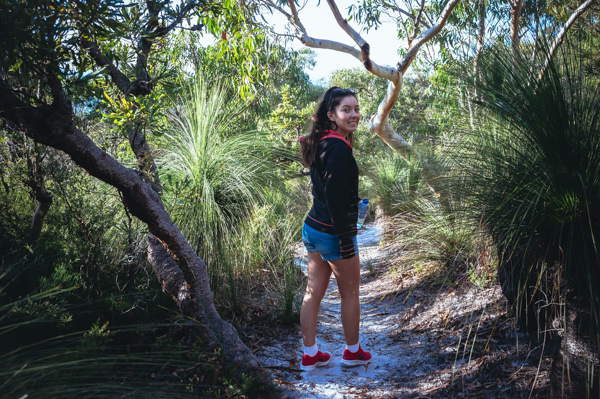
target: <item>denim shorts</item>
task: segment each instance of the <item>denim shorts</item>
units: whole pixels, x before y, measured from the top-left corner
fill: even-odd
[[[330,261],[341,259],[341,255],[338,236],[337,235],[324,233],[304,224],[302,232],[302,240],[308,252],[319,252],[323,260]],[[359,254],[356,235],[353,240],[356,255]]]

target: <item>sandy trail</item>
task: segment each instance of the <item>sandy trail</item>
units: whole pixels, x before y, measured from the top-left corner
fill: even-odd
[[[451,287],[434,288],[409,281],[403,282],[393,281],[386,271],[386,252],[381,246],[382,224],[375,222],[363,227],[359,232],[358,238],[361,257],[361,345],[374,356],[369,365],[350,368],[342,367],[340,362],[344,347],[343,332],[340,319],[340,300],[335,277],[331,280],[321,308],[317,330],[319,349],[333,355],[330,365],[308,372],[299,371],[299,364],[302,354],[302,344],[298,327],[292,333],[275,336],[256,353],[261,364],[272,372],[285,398],[414,398],[437,397],[469,397],[468,393],[488,394],[502,388],[495,380],[495,375],[490,376],[491,381],[487,386],[477,379],[485,360],[490,362],[489,348],[493,346],[501,366],[497,371],[528,370],[535,366],[520,362],[508,348],[515,343],[509,336],[511,332],[497,323],[496,318],[506,313],[501,309],[504,305],[500,290],[497,286],[485,289],[469,289],[459,292]],[[306,252],[302,245],[297,252],[297,262],[306,271]],[[526,397],[529,391],[525,389],[523,395],[514,390],[493,397]],[[506,342],[497,342],[498,335],[504,336]],[[463,391],[455,396],[456,389]],[[498,332],[503,328],[504,335]]]

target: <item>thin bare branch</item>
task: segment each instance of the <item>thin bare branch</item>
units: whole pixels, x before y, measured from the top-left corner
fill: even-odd
[[[417,19],[417,16],[401,8],[394,5],[390,5],[390,9],[397,12],[402,14],[408,17],[414,21],[418,20]],[[424,21],[420,21],[427,29],[430,28],[430,25]]]
[[[581,15],[597,0],[587,0],[583,3],[575,10],[556,37],[548,53],[543,66],[541,70],[539,75],[539,79],[541,79],[551,61],[552,58],[558,47],[561,45],[568,30]]]
[[[424,8],[425,0],[421,0],[421,5],[414,24],[414,33],[412,38],[410,39],[409,43],[413,41],[416,36],[419,29],[419,26],[422,21],[421,17],[422,17],[423,12]]]
[[[438,34],[446,23],[449,16],[460,0],[450,0],[446,5],[435,24],[420,35],[413,41],[412,46],[400,63],[398,69],[404,74],[415,57],[420,47],[425,43]]]

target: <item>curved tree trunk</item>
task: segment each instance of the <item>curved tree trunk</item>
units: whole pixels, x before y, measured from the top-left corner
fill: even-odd
[[[221,319],[214,305],[206,265],[196,254],[171,219],[164,207],[158,193],[144,179],[143,173],[125,167],[99,147],[86,135],[74,125],[73,113],[71,103],[66,96],[59,96],[51,106],[35,107],[23,102],[15,96],[12,89],[0,72],[0,110],[3,118],[11,121],[35,141],[65,152],[79,166],[83,168],[91,175],[119,190],[122,194],[125,205],[132,214],[147,224],[150,235],[150,258],[156,274],[165,291],[173,297],[185,315],[198,322],[196,326],[207,344],[221,348],[226,363],[242,374],[262,375],[262,383],[268,383],[268,377],[261,371],[253,354],[243,343],[231,324]]]

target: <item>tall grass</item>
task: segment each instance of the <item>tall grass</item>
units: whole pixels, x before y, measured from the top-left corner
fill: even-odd
[[[163,295],[155,278],[149,290],[125,294],[118,291],[114,284],[110,293],[105,290],[97,291],[94,298],[79,284],[79,275],[59,265],[49,278],[42,277],[36,289],[28,292],[19,279],[20,270],[30,272],[37,264],[37,257],[44,257],[44,253],[36,247],[36,258],[26,256],[30,251],[1,252],[0,257],[0,369],[0,390],[4,398],[78,398],[87,397],[104,398],[127,397],[136,398],[247,397],[246,382],[233,379],[221,365],[219,354],[207,348],[191,327],[193,323],[180,316],[171,300]],[[105,276],[106,280],[112,281],[111,276]]]
[[[434,281],[446,284],[470,282],[482,287],[488,286],[492,282],[496,267],[495,256],[491,256],[493,249],[483,230],[464,209],[462,203],[449,201],[442,205],[437,196],[425,192],[406,205],[406,210],[392,217],[392,246],[399,255],[395,261],[397,270],[404,273],[438,277]]]
[[[371,190],[387,215],[391,216],[390,239],[390,250],[398,254],[396,270],[406,273],[415,273],[421,275],[434,275],[451,284],[460,281],[470,280],[480,285],[489,284],[495,268],[490,252],[490,244],[478,223],[474,221],[473,214],[467,212],[464,202],[463,188],[459,189],[454,185],[448,183],[449,179],[454,179],[450,160],[445,156],[436,156],[430,150],[420,157],[415,156],[409,161],[393,153],[386,153],[376,158],[368,169],[368,175],[371,181]],[[438,193],[433,193],[422,178],[424,167],[439,172],[437,187],[441,187],[443,181],[444,198]]]
[[[268,191],[266,204],[255,207],[251,218],[245,223],[241,225],[235,238],[235,246],[244,247],[244,251],[232,253],[232,260],[240,270],[246,270],[248,275],[253,274],[264,276],[263,280],[258,282],[266,288],[266,292],[279,307],[277,315],[286,322],[296,321],[299,312],[300,298],[298,291],[302,283],[302,274],[295,262],[295,246],[300,238],[300,232],[305,212],[308,207],[308,199],[292,181],[287,183],[283,189]]]
[[[31,317],[19,309],[19,303],[15,302],[0,307],[0,338],[4,343],[0,356],[0,388],[6,398],[78,398],[85,397],[108,398],[122,397],[141,398],[172,398],[234,396],[225,394],[228,388],[222,381],[228,373],[221,368],[218,354],[204,350],[204,345],[191,339],[185,332],[194,330],[180,328],[172,321],[139,322],[132,324],[113,323],[97,321],[84,330],[73,329],[57,320],[45,317]],[[28,296],[23,300],[36,302],[51,301],[66,290],[52,290]],[[76,318],[80,317],[83,309],[73,305],[68,311]],[[102,308],[102,303],[94,303]]]
[[[210,86],[200,78],[187,85],[181,98],[177,99],[170,117],[171,129],[166,135],[163,151],[160,156],[160,169],[165,187],[165,200],[175,222],[200,256],[206,260],[213,289],[217,291],[225,283],[232,282],[235,266],[228,263],[227,251],[244,251],[243,247],[234,246],[238,226],[250,216],[252,209],[264,202],[264,185],[273,179],[274,168],[268,163],[269,143],[261,133],[237,131],[236,121],[244,107],[236,98],[229,95],[226,88],[218,84]]]
[[[421,168],[421,162],[415,157],[412,161],[408,161],[396,154],[390,151],[385,151],[383,154],[375,158],[367,168],[366,174],[369,178],[371,185],[370,190],[377,199],[385,214],[390,215],[394,215],[403,211],[419,195],[419,189],[422,189]]]

